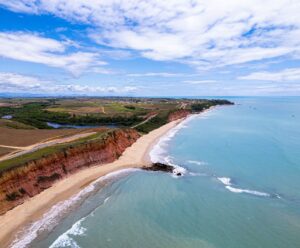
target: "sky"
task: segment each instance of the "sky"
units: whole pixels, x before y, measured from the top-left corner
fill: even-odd
[[[300,95],[300,0],[294,0],[167,0],[0,0],[0,93],[39,94],[59,96],[64,95],[72,95],[101,96],[106,95],[145,96],[255,96]]]

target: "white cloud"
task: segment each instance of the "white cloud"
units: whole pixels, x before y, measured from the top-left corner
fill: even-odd
[[[238,79],[243,80],[250,80],[269,81],[281,82],[292,81],[296,81],[300,82],[300,68],[288,68],[290,69],[285,69],[280,71],[272,72],[265,71],[257,72],[252,73],[248,75],[238,77]]]
[[[70,47],[75,45],[70,40],[60,41],[54,39],[46,38],[34,33],[14,32],[0,32],[0,56],[2,57],[29,62],[38,63],[53,67],[65,69],[75,75],[78,75],[88,68],[103,65],[106,63],[98,59],[98,54],[94,53],[84,52],[79,51],[70,53],[70,52],[65,51]]]
[[[218,81],[214,80],[188,80],[184,81],[184,83],[193,84],[195,85],[200,84],[206,84],[215,83]]]
[[[127,76],[134,77],[174,77],[183,76],[186,74],[178,73],[161,72],[150,72],[146,73],[137,73],[127,74]]]
[[[33,13],[37,13],[37,9],[36,2],[35,0],[30,0],[18,1],[14,0],[10,1],[0,0],[0,5],[3,5],[14,11],[18,12]]]
[[[195,66],[200,69],[206,69],[244,63],[283,56],[300,58],[300,0],[267,0],[263,1],[259,0],[212,0],[208,1],[196,0],[172,0],[168,1],[154,0],[145,1],[141,0],[95,0],[91,1],[81,0],[0,0],[0,4],[14,11],[30,13],[50,13],[65,19],[87,24],[91,27],[90,37],[100,44],[107,45],[116,48],[132,49],[138,51],[141,56],[156,60],[175,60]]]
[[[76,84],[59,84],[56,82],[44,80],[40,78],[34,76],[30,76],[21,74],[5,72],[0,72],[0,92],[22,92],[43,93],[47,94],[58,93],[65,93],[69,94],[72,93],[83,94],[87,94],[94,95],[103,93],[104,94],[114,93],[121,94],[132,93],[138,90],[138,87],[132,86],[122,86],[124,87],[114,86],[105,87],[97,86],[92,86]]]
[[[0,87],[1,91],[8,91],[16,89],[21,90],[19,91],[26,90],[36,90],[40,88],[42,84],[46,84],[50,82],[44,81],[42,80],[36,77],[35,77],[24,75],[13,73],[0,72]]]

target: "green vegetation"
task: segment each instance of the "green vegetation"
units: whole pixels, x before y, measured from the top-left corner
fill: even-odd
[[[165,124],[168,122],[168,118],[170,111],[163,111],[158,114],[145,123],[136,127],[136,130],[142,133],[147,133],[155,129],[156,129]]]
[[[40,129],[50,129],[46,122],[53,122],[62,124],[85,125],[94,125],[96,126],[113,124],[123,126],[129,126],[134,124],[142,120],[142,119],[135,115],[129,116],[116,115],[104,116],[95,115],[91,114],[87,114],[83,116],[72,115],[66,112],[56,112],[45,110],[47,107],[51,106],[51,102],[44,103],[45,102],[35,102],[31,103],[27,103],[23,105],[16,107],[0,107],[0,116],[8,115],[12,115],[14,120],[27,125],[33,126]]]
[[[156,116],[145,123],[136,127],[137,130],[142,133],[147,133],[167,123],[168,122],[168,118],[170,114],[177,111],[179,109],[173,107],[173,109],[168,110],[160,111]],[[200,112],[213,106],[218,105],[223,105],[232,104],[232,103],[226,100],[191,100],[191,103],[186,109],[193,113],[194,112]]]
[[[27,125],[26,124],[15,121],[10,120],[0,119],[0,127],[6,127],[14,129],[21,129],[25,130],[36,129],[33,126]]]
[[[49,99],[45,98],[37,99],[5,99],[0,100],[0,117],[7,115],[14,117],[10,120],[0,119],[0,127],[2,131],[2,140],[2,144],[6,144],[7,140],[23,140],[28,138],[42,136],[38,141],[64,134],[71,134],[68,132],[76,130],[39,130],[40,129],[51,129],[46,122],[74,125],[92,125],[97,126],[112,125],[129,127],[136,126],[135,129],[142,133],[147,133],[167,123],[169,118],[170,114],[179,110],[185,110],[180,113],[197,113],[216,105],[227,105],[232,103],[226,100],[183,99],[153,98],[127,98],[123,97],[117,98],[107,98],[73,98]],[[0,172],[7,169],[44,157],[57,152],[65,151],[78,145],[84,144],[105,139],[110,131],[100,131],[95,134],[70,142],[47,147],[0,162]],[[10,150],[2,148],[0,155],[10,152]],[[63,133],[43,134],[43,132],[57,132],[60,131]],[[13,129],[25,129],[23,130],[11,130]],[[29,135],[25,137],[25,133],[29,133]],[[30,141],[30,144],[37,142]],[[26,129],[36,129],[34,130],[24,130]],[[47,180],[42,178],[40,180]],[[11,198],[16,197],[12,195]]]
[[[194,112],[200,112],[213,106],[220,105],[229,105],[234,104],[227,100],[207,100],[205,101],[191,104],[191,110]]]
[[[194,112],[199,112],[212,106],[220,104],[231,104],[226,100],[181,99],[155,98],[106,98],[73,98],[49,99],[15,100],[10,99],[2,102],[2,107],[0,107],[0,116],[11,115],[13,118],[10,127],[15,128],[25,128],[25,126],[21,127],[20,124],[27,125],[27,128],[33,127],[41,129],[51,129],[46,122],[51,122],[60,124],[77,125],[83,125],[105,126],[109,125],[124,126],[133,126],[144,121],[150,114],[156,114],[157,116],[137,128],[141,132],[146,133],[166,123],[168,114],[179,109],[185,109]]]
[[[51,120],[60,122],[61,121],[65,121],[68,117],[69,119],[69,114],[65,113],[56,113],[43,110],[46,107],[51,103],[35,102],[31,102],[33,103],[26,103],[20,106],[14,107],[1,107],[0,110],[0,114],[1,116],[6,115],[11,115],[13,116],[13,120],[20,122],[24,124],[36,127],[36,128],[45,129],[49,128],[46,123],[47,121],[51,121]]]
[[[137,108],[135,106],[131,105],[125,105],[124,107],[131,110],[135,110]]]

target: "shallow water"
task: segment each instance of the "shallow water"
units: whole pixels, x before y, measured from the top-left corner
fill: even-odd
[[[160,172],[146,172],[138,170],[127,170],[100,181],[74,205],[74,209],[68,214],[56,219],[60,219],[59,224],[51,224],[48,230],[38,232],[39,238],[31,243],[30,247],[152,247],[209,247],[254,248],[299,247],[300,241],[300,98],[235,98],[236,106],[219,107],[203,115],[193,116],[165,136],[150,154],[154,161],[162,161],[177,165],[177,169],[184,173],[183,178]]]

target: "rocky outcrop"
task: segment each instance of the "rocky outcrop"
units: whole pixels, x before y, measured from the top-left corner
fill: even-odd
[[[149,171],[157,171],[168,172],[172,173],[174,169],[174,167],[170,165],[165,164],[157,162],[158,163],[153,163],[151,166],[143,167],[144,170]]]
[[[99,140],[87,142],[73,147],[69,147],[61,151],[46,156],[39,159],[28,162],[17,167],[1,173],[0,178],[0,214],[2,214],[16,206],[22,203],[28,198],[33,196],[48,188],[60,179],[71,173],[73,173],[82,168],[94,165],[95,164],[103,164],[112,162],[120,156],[126,148],[130,146],[139,138],[139,134],[133,129],[118,129],[108,133],[105,138]]]
[[[143,167],[143,170],[150,171],[160,171],[165,172],[172,173],[177,176],[181,176],[183,175],[182,172],[178,171],[175,167],[171,165],[158,162],[154,163],[153,162],[151,166],[149,166]]]
[[[179,119],[184,118],[190,114],[191,112],[189,110],[181,109],[182,110],[178,110],[170,113],[168,117],[168,122],[174,121]]]

